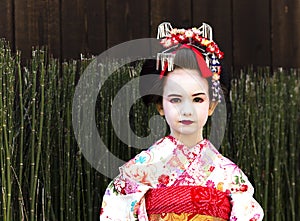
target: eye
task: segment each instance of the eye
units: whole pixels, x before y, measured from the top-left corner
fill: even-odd
[[[193,99],[194,102],[201,103],[205,100],[200,97],[197,97]]]
[[[170,99],[170,102],[173,103],[180,103],[181,101],[181,99],[179,98],[174,98]]]

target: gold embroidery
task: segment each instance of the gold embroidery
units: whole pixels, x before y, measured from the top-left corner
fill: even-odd
[[[149,221],[225,221],[227,220],[217,217],[210,216],[197,214],[182,213],[178,214],[174,213],[164,213],[160,214],[149,214]]]

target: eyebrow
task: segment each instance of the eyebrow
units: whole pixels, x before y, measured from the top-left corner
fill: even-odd
[[[200,93],[196,93],[191,96],[194,96],[205,95],[205,93],[203,92],[198,92]]]
[[[182,97],[182,95],[176,94],[170,94],[166,97]],[[196,93],[191,96],[195,97],[193,96],[205,95],[205,93],[203,92],[198,92],[200,93]]]
[[[169,94],[168,97],[182,97],[182,95],[176,94]]]

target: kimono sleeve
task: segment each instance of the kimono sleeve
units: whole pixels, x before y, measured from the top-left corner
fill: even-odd
[[[101,211],[100,216],[100,221],[105,221],[112,220],[117,221],[138,220],[138,216],[140,209],[146,206],[140,204],[145,204],[143,199],[145,194],[149,188],[148,186],[142,184],[138,184],[125,177],[119,175],[110,183],[106,190],[103,198]]]
[[[101,211],[100,216],[100,221],[112,220],[116,221],[137,220],[148,220],[147,217],[144,195],[151,187],[148,182],[145,181],[148,176],[148,165],[144,162],[149,156],[149,151],[142,151],[141,153],[135,156],[135,157],[119,168],[120,173],[108,186],[106,190],[103,198]]]
[[[239,169],[238,168],[238,173],[234,173],[234,179],[236,183],[235,188],[231,190],[231,199],[232,209],[230,217],[230,221],[259,221],[263,220],[264,213],[262,208],[257,201],[253,198],[254,190],[253,186],[252,185],[249,181],[246,175]]]

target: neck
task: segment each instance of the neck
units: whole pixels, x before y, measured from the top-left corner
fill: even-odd
[[[186,146],[189,147],[193,147],[201,141],[203,140],[202,129],[199,133],[195,134],[188,135],[182,134],[178,134],[171,132],[171,134],[170,135],[174,137]]]

